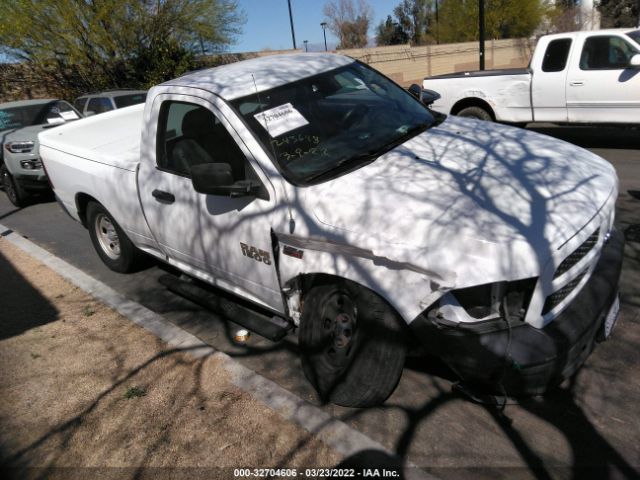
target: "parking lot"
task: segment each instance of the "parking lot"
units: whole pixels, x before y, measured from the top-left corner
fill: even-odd
[[[640,190],[640,135],[638,130],[539,126],[532,129],[581,145],[606,159],[616,168],[620,181],[616,223],[627,237],[621,285],[621,314],[611,339],[599,346],[576,376],[545,397],[511,402],[503,412],[470,402],[451,390],[455,377],[440,363],[431,357],[417,356],[409,359],[398,388],[384,406],[368,409],[350,409],[325,404],[322,408],[409,461],[442,478],[461,478],[472,470],[480,478],[637,478],[640,465],[640,420],[637,415],[640,398],[640,371],[637,367],[640,356],[640,199],[633,198],[627,191]],[[0,222],[132,299],[159,313],[212,346],[233,356],[246,366],[312,403],[318,403],[315,393],[304,377],[298,358],[295,338],[291,336],[276,344],[253,334],[245,346],[236,345],[232,339],[237,327],[224,318],[206,311],[166,290],[157,280],[169,268],[154,264],[134,275],[120,275],[107,269],[95,253],[85,229],[70,219],[51,198],[42,198],[22,210],[14,208],[2,193],[0,197]]]

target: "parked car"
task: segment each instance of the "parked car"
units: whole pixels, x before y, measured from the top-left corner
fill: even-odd
[[[455,73],[425,78],[422,86],[438,92],[442,97],[432,105],[435,110],[443,113],[488,120],[516,123],[534,122],[640,124],[640,30],[621,29],[571,32],[542,36],[538,42],[528,68]]]
[[[82,116],[67,101],[56,99],[42,99],[11,102],[0,104],[0,175],[2,179],[2,185],[9,200],[16,206],[23,206],[31,192],[47,190],[50,188],[40,159],[39,152],[37,134],[44,129],[56,126],[66,122],[78,119]]]
[[[365,406],[383,402],[397,386],[409,343],[418,340],[446,361],[465,382],[513,395],[540,393],[572,374],[583,364],[598,338],[608,337],[619,313],[618,286],[624,241],[613,225],[618,186],[615,170],[608,162],[581,148],[522,129],[433,113],[419,99],[363,63],[338,55],[305,53],[254,59],[189,74],[150,89],[146,104],[88,119],[40,135],[43,159],[58,199],[72,217],[87,226],[94,247],[106,266],[118,272],[130,272],[142,250],[191,276],[224,289],[288,325],[299,327],[299,345],[305,374],[323,398],[342,405]]]
[[[74,106],[85,116],[90,116],[95,114],[99,114],[116,109],[130,106],[145,102],[147,93],[145,90],[121,89],[123,90],[116,90],[92,93],[78,97],[74,102]]]

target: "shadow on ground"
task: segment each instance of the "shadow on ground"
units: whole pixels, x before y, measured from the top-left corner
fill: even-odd
[[[30,329],[58,320],[58,311],[51,303],[22,276],[4,256],[0,253],[0,276],[2,283],[0,290],[0,341],[20,334]]]
[[[548,126],[545,124],[529,124],[527,129],[532,131],[554,137],[584,148],[638,149],[640,149],[640,128],[624,127],[588,126]]]

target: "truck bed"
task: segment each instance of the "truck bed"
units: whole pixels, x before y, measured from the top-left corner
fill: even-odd
[[[531,73],[531,71],[528,67],[526,68],[496,69],[488,70],[469,71],[452,73],[433,76],[424,78],[429,80],[434,79],[449,79],[453,78],[476,77],[500,76],[519,75],[526,75]]]
[[[79,120],[56,128],[39,136],[41,145],[81,158],[127,170],[134,171],[139,161],[140,143],[144,104],[139,104]]]

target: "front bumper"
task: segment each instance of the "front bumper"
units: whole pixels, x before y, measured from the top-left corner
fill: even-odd
[[[43,172],[36,174],[18,174],[14,175],[14,181],[18,183],[24,189],[30,191],[46,191],[51,190],[46,174]]]
[[[590,278],[569,306],[551,322],[539,330],[522,321],[508,328],[506,320],[500,319],[489,325],[485,323],[471,324],[443,325],[423,313],[411,323],[411,327],[430,352],[440,357],[467,383],[492,393],[506,393],[513,396],[540,394],[573,374],[585,361],[593,349],[606,317],[617,297],[619,279],[623,260],[624,237],[618,230],[613,229],[609,240],[604,246],[599,260]]]

